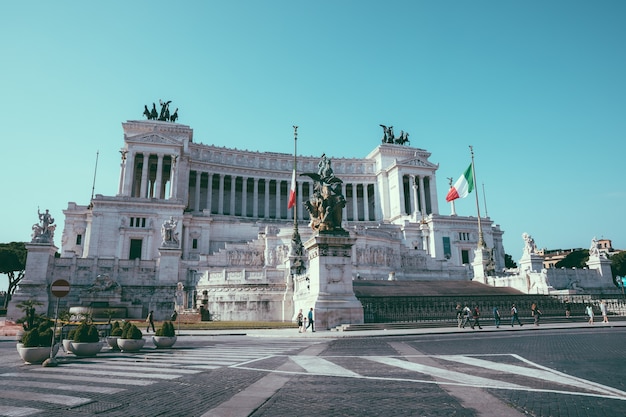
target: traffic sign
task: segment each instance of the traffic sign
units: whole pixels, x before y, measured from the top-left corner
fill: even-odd
[[[70,290],[70,284],[67,280],[61,279],[59,279],[54,281],[51,285],[51,293],[55,296],[59,298],[62,298],[69,294]]]

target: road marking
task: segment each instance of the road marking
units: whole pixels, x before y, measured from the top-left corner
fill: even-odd
[[[19,400],[25,400],[50,403],[74,407],[92,402],[92,399],[72,396],[53,394],[46,394],[38,392],[19,390],[17,391],[0,391],[0,398]]]
[[[626,401],[626,392],[588,380],[568,375],[534,363],[514,354],[501,354],[497,355],[406,355],[401,357],[414,358],[421,357],[456,362],[468,366],[468,369],[449,370],[444,365],[440,367],[425,365],[400,359],[397,355],[387,357],[381,356],[337,356],[309,357],[280,355],[299,365],[304,371],[285,371],[263,367],[263,360],[276,357],[272,355],[266,357],[230,366],[234,368],[273,373],[285,373],[297,375],[317,375],[387,381],[400,381],[429,384],[463,386],[467,387],[551,393],[596,397]],[[393,367],[416,372],[416,377],[370,376],[360,374],[333,363],[333,358],[367,360],[379,363],[390,367],[390,374],[393,375]],[[524,366],[486,360],[485,356],[508,356],[521,362]],[[493,370],[495,375],[491,379],[475,376],[476,368]],[[535,384],[524,382],[524,378],[540,379],[544,386],[551,386],[554,388],[536,388]],[[440,380],[424,379],[418,375],[429,375]]]
[[[0,415],[8,417],[24,417],[39,413],[45,411],[43,410],[27,407],[20,407],[6,406],[0,405]]]
[[[391,357],[369,356],[360,358],[380,363],[429,375],[439,378],[446,379],[457,383],[461,382],[465,385],[474,387],[479,386],[487,388],[498,388],[519,389],[523,386],[506,382],[498,381],[493,380],[463,373],[416,363]]]
[[[361,377],[361,375],[344,368],[334,363],[320,357],[310,356],[291,356],[290,359],[309,373],[333,376]]]

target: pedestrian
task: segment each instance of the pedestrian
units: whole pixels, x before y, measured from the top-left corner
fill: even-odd
[[[304,315],[303,316],[302,309],[300,309],[298,314],[297,316],[297,320],[299,332],[300,333],[302,332]]]
[[[170,317],[170,321],[172,321],[172,322],[176,321],[177,317],[178,317],[178,313],[174,310]]]
[[[462,308],[460,304],[458,304],[457,303],[456,308],[457,327],[460,328],[461,328],[462,323],[463,319],[463,312]]]
[[[309,312],[308,313],[308,324],[306,328],[307,328],[310,326],[312,330],[312,332],[315,332],[314,321],[314,315],[313,308],[311,307]]]
[[[465,328],[465,326],[469,323],[473,329],[473,325],[471,319],[471,310],[466,303],[462,311],[463,312],[463,316],[461,328]]]
[[[607,309],[606,303],[603,299],[600,304],[600,307],[601,313],[603,317],[603,323],[607,323],[609,322],[607,314],[608,314]]]
[[[147,325],[146,333],[148,333],[150,329],[150,327],[152,327],[152,331],[155,332],[155,329],[153,315],[153,310],[151,310],[148,315],[146,319]]]
[[[588,304],[586,308],[586,314],[587,314],[589,318],[588,323],[591,325],[595,324],[594,323],[594,315],[593,310],[591,304]]]
[[[474,322],[472,327],[473,329],[476,325],[479,329],[482,329],[479,319],[480,314],[478,305],[476,305],[473,310],[472,313],[473,318]]]
[[[570,318],[571,314],[571,307],[570,303],[568,299],[566,299],[565,302],[565,310],[566,318]]]
[[[515,304],[512,304],[511,311],[511,326],[513,327],[516,320],[520,326],[523,326],[518,316],[518,311]]]
[[[498,307],[496,306],[494,307],[493,308],[493,314],[496,327],[497,328],[499,328],[501,318]]]
[[[539,326],[539,320],[542,313],[538,308],[537,304],[535,303],[534,302],[531,306],[531,314],[533,317],[535,326]]]

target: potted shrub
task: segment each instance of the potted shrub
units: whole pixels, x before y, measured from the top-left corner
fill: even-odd
[[[118,338],[122,335],[123,330],[118,321],[115,321],[112,325],[110,336],[109,335],[106,339],[107,343],[111,348],[115,350],[119,350],[119,347],[117,342]]]
[[[58,348],[57,343],[52,349],[52,339],[53,335],[52,322],[48,318],[39,323],[38,327],[34,327],[34,324],[31,324],[32,328],[24,332],[19,343],[16,346],[18,353],[24,362],[30,364],[40,364],[50,357],[56,355]]]
[[[137,326],[133,324],[129,324],[127,327],[126,324],[123,328],[122,335],[117,339],[118,346],[122,351],[127,352],[131,352],[138,351],[144,346],[145,340],[141,331]]]
[[[76,328],[71,344],[70,342],[70,348],[73,353],[78,356],[94,356],[101,350],[102,346],[100,342],[99,334],[96,326],[91,323],[83,322]]]
[[[160,328],[156,331],[154,336],[152,338],[154,345],[158,348],[168,348],[174,345],[177,339],[175,332],[174,326],[171,321],[165,321]]]

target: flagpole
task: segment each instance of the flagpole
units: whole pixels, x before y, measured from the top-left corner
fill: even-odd
[[[295,175],[297,178],[297,132],[298,126],[293,125],[294,131],[294,156],[293,169],[296,174]],[[297,208],[298,204],[294,204],[293,210],[294,209],[293,215],[294,221],[294,233],[297,233],[298,228],[297,219]],[[294,189],[296,192],[296,201],[297,199],[297,183]]]
[[[299,234],[298,227],[297,210],[298,204],[294,202],[293,209],[293,229],[291,245],[291,251],[290,255],[291,265],[290,267],[292,276],[304,273],[306,269],[303,258],[304,250],[300,235]],[[297,184],[296,180],[297,164],[297,132],[298,126],[294,126],[294,151],[293,174],[293,182],[292,186],[295,194],[295,198],[297,199]]]
[[[479,203],[478,192],[475,192],[476,205],[477,209],[478,219],[478,234],[479,232],[478,241],[478,248],[481,249],[487,248],[486,247],[484,240],[483,232],[481,222],[481,217]],[[470,144],[471,159],[472,173],[474,188],[476,188],[476,178],[474,164],[474,155],[473,148]]]

